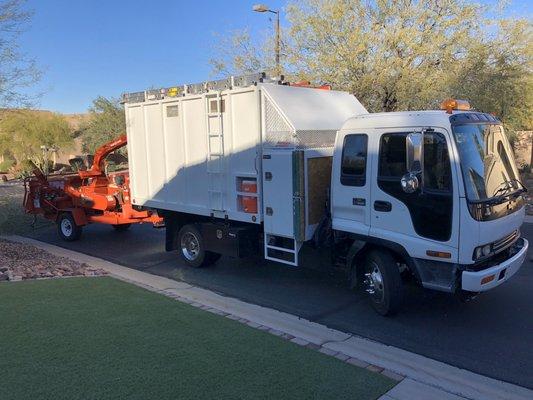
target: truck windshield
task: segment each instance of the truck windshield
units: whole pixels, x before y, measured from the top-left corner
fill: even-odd
[[[470,124],[451,125],[459,152],[461,166],[468,200],[473,201],[483,201],[514,192],[522,188],[509,142],[501,125],[493,124]]]

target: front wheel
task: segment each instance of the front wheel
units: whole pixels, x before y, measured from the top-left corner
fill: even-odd
[[[380,314],[384,316],[393,315],[397,313],[401,307],[402,301],[402,283],[399,269],[392,255],[386,250],[375,250],[368,253],[364,266],[364,288],[371,302],[374,309]]]
[[[80,238],[82,231],[82,227],[76,224],[75,220],[71,213],[64,213],[59,216],[57,221],[58,231],[59,236],[65,241],[69,241],[68,242],[77,240]]]
[[[212,264],[217,261],[220,256],[219,254],[211,252],[205,250],[205,246],[203,238],[199,230],[194,225],[190,224],[182,227],[178,234],[178,247],[180,258],[188,265],[195,268],[205,267]]]

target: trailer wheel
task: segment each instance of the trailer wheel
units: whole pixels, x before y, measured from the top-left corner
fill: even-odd
[[[129,229],[131,225],[130,223],[126,224],[113,224],[112,226],[117,232],[121,232],[125,231]]]
[[[373,250],[367,254],[364,266],[364,276],[363,285],[365,290],[371,301],[373,307],[380,315],[387,316],[393,315],[398,312],[401,307],[402,299],[402,283],[399,269],[392,255],[386,250]]]
[[[79,239],[81,235],[82,231],[82,227],[77,225],[71,213],[62,213],[59,217],[57,221],[58,229],[58,233],[61,238],[65,241],[75,241]]]
[[[181,228],[178,234],[178,248],[181,259],[188,265],[195,268],[205,267],[214,263],[220,256],[219,254],[207,251],[205,249],[204,241],[199,230],[193,224],[188,224]]]

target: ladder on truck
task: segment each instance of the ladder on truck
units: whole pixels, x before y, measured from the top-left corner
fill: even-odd
[[[207,145],[207,164],[208,186],[208,205],[211,210],[215,211],[224,212],[224,179],[225,175],[224,160],[223,116],[223,101],[218,91],[213,94],[205,94]]]

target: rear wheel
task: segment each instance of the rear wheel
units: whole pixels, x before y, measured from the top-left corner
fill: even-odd
[[[205,267],[214,263],[220,258],[220,254],[210,252],[205,250],[205,246],[203,238],[199,230],[192,224],[188,224],[181,228],[178,234],[178,247],[180,258],[188,265],[195,268]]]
[[[113,224],[112,226],[116,231],[120,232],[128,230],[131,226],[131,224],[129,223],[127,224]]]
[[[81,235],[82,231],[82,227],[77,225],[71,213],[64,213],[59,216],[57,221],[58,229],[58,233],[61,238],[66,241],[74,241],[79,239]]]
[[[387,250],[373,250],[367,254],[364,266],[364,281],[363,279],[364,288],[371,302],[374,309],[380,314],[385,316],[397,313],[401,307],[402,299],[402,283],[399,269],[392,255]]]

